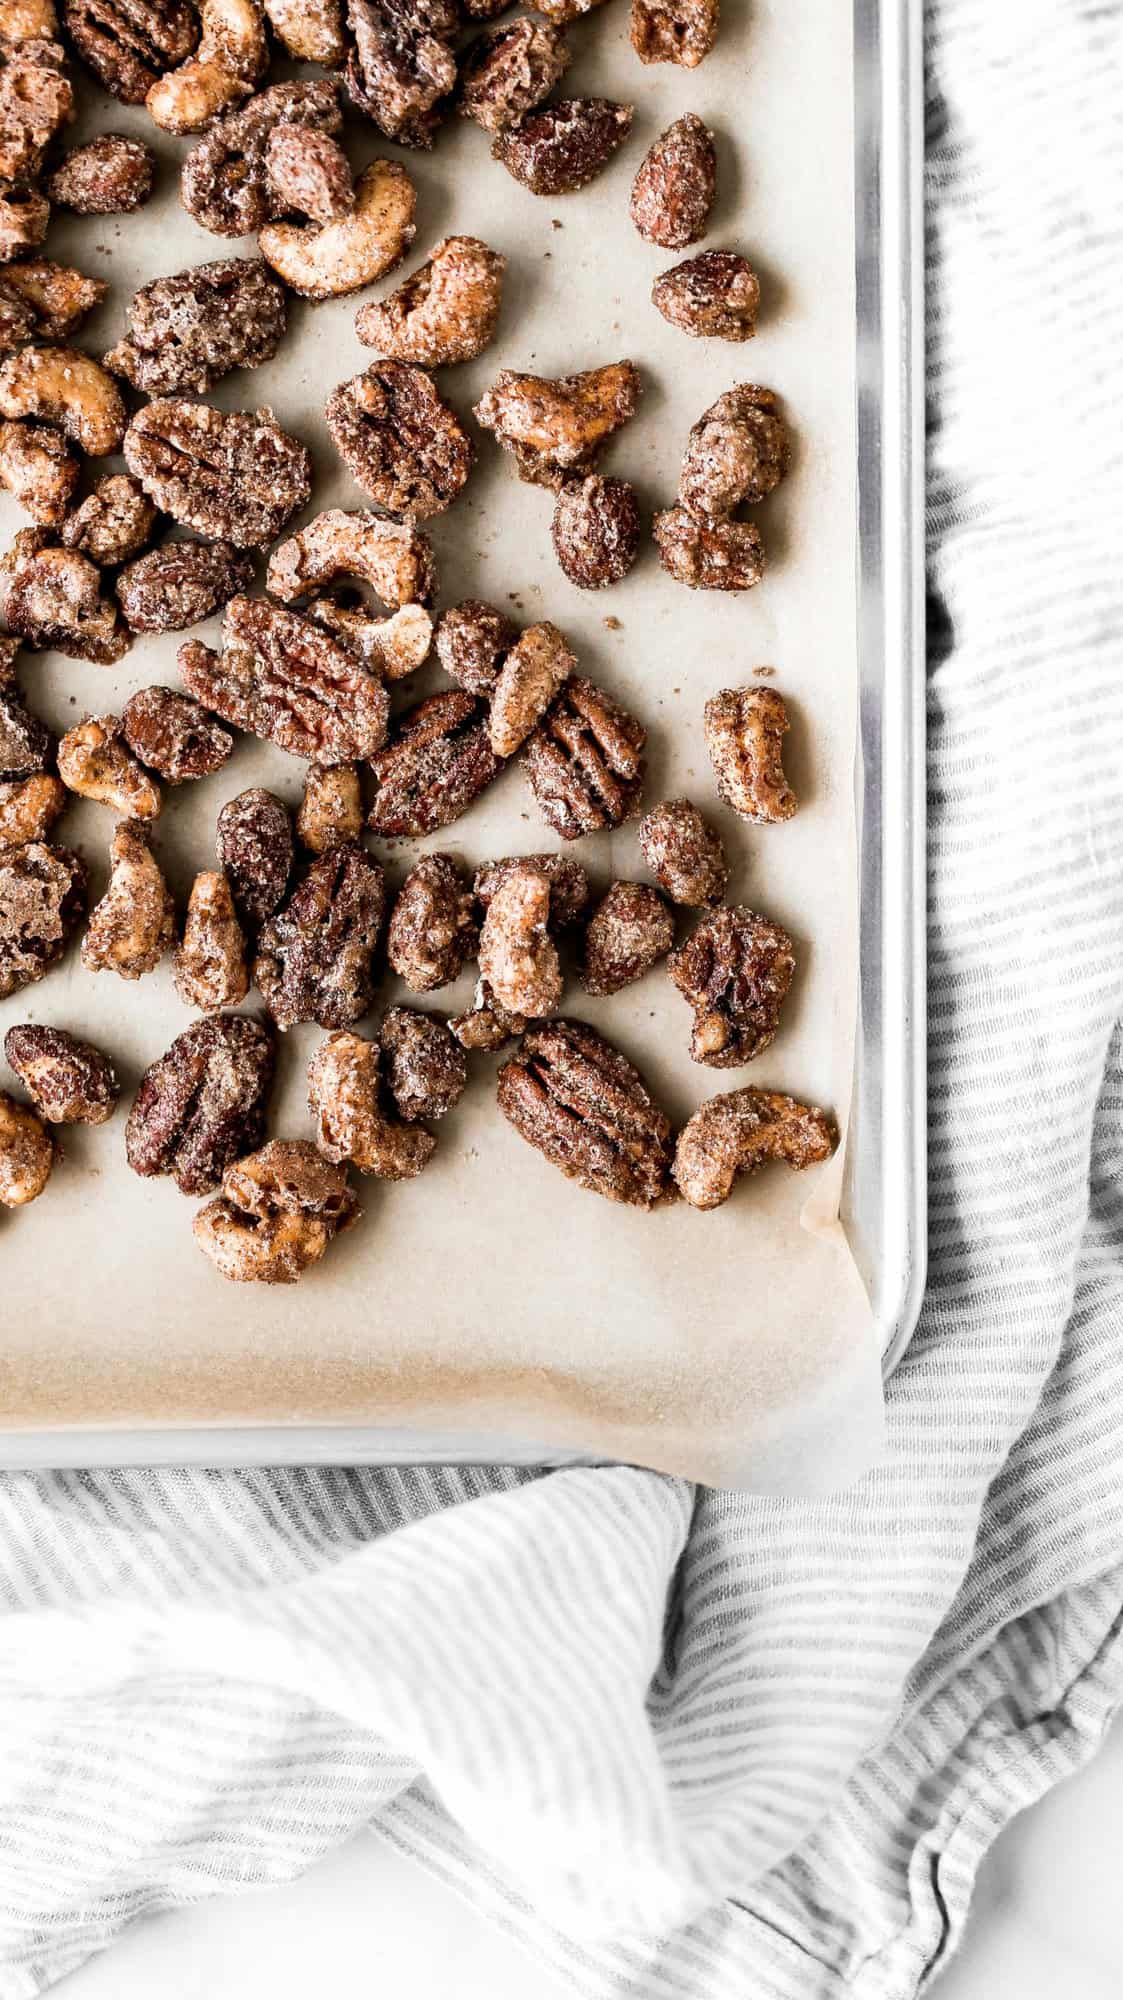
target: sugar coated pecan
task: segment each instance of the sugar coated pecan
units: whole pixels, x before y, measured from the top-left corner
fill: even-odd
[[[598,98],[563,99],[530,112],[515,125],[497,134],[491,153],[515,179],[538,196],[556,196],[578,191],[600,174],[631,132],[633,106]]]
[[[640,513],[635,489],[623,480],[591,474],[584,479],[564,484],[558,495],[551,529],[555,552],[564,574],[581,589],[601,589],[619,582],[635,564],[640,544]]]
[[[142,1177],[171,1175],[185,1195],[207,1194],[218,1186],[228,1165],[260,1144],[264,1133],[266,1108],[275,1070],[276,1040],[267,1023],[242,1016],[214,1014],[186,1029],[144,1074],[126,1124],[126,1154],[132,1170]]]
[[[65,734],[58,744],[58,773],[69,790],[77,795],[110,806],[120,817],[149,820],[159,815],[162,802],[159,788],[131,753],[126,742],[121,721],[115,716],[88,717]]]
[[[228,878],[242,922],[254,933],[277,910],[283,900],[292,869],[294,852],[292,824],[287,807],[274,794],[259,786],[242,792],[224,806],[218,816],[216,835],[217,857]]]
[[[382,836],[419,835],[438,830],[457,819],[503,767],[489,743],[486,721],[479,702],[458,688],[430,697],[404,713],[395,726],[389,746],[370,762],[379,790],[367,824]]]
[[[358,579],[367,582],[383,603],[393,608],[427,601],[435,586],[433,550],[429,537],[410,520],[398,522],[370,511],[333,508],[323,511],[274,550],[269,560],[266,585],[270,593],[288,605],[341,579]]]
[[[695,514],[722,519],[744,504],[756,504],[774,490],[786,473],[789,457],[788,432],[773,391],[744,383],[724,393],[704,413],[690,431],[680,473],[678,500]]]
[[[0,681],[0,780],[16,780],[44,771],[54,757],[54,738],[46,725],[26,708],[15,686],[9,686]]]
[[[775,689],[759,685],[721,691],[705,704],[703,723],[704,736],[723,799],[742,817],[756,823],[781,823],[796,813],[798,801],[782,770],[783,738],[790,725],[785,700]]]
[[[837,1142],[836,1128],[828,1113],[782,1094],[749,1087],[712,1098],[694,1114],[678,1137],[672,1173],[680,1192],[694,1207],[704,1210],[718,1207],[730,1196],[736,1178],[753,1173],[773,1159],[800,1171],[829,1158]]]
[[[222,719],[314,762],[331,764],[370,757],[385,741],[390,701],[382,681],[367,671],[361,661],[310,620],[263,599],[236,596],[227,607],[222,655],[192,640],[180,647],[179,660],[187,690]]]
[[[48,773],[39,773],[14,781],[0,780],[0,854],[25,844],[44,840],[68,803],[67,791],[58,779]]]
[[[664,892],[677,904],[696,907],[714,906],[724,901],[729,871],[720,836],[693,803],[686,798],[662,802],[641,820],[637,836],[645,860]]]
[[[485,980],[479,979],[472,1007],[449,1022],[449,1031],[462,1048],[473,1052],[494,1053],[525,1032],[528,1024],[524,1016],[511,1013],[501,1007]]]
[[[525,16],[513,22],[489,30],[472,43],[462,59],[460,110],[493,135],[508,129],[542,102],[567,70],[572,57],[563,31],[557,25]]]
[[[140,104],[159,77],[188,58],[199,40],[200,26],[194,9],[183,0],[63,0],[63,17],[68,36],[82,61],[109,93],[123,103]]]
[[[485,865],[477,872],[473,886],[476,899],[486,911],[494,894],[508,879],[512,873],[528,866],[544,877],[549,884],[550,898],[548,921],[550,929],[555,932],[573,924],[582,916],[589,902],[591,893],[588,875],[581,864],[565,855],[556,853],[535,853],[530,855],[506,857]]]
[[[481,426],[492,431],[502,447],[513,455],[521,478],[558,489],[568,476],[589,469],[609,438],[636,413],[641,380],[633,363],[625,360],[554,380],[504,369],[473,412]]]
[[[488,727],[491,746],[499,758],[511,757],[523,745],[577,665],[576,658],[560,630],[548,620],[526,628],[504,661],[492,692]]]
[[[697,67],[714,46],[719,28],[720,0],[631,0],[630,34],[633,47],[644,64],[671,62],[687,68]]]
[[[323,299],[340,296],[363,288],[397,266],[414,238],[415,188],[401,163],[379,158],[368,165],[355,182],[353,204],[348,211],[324,223],[281,221],[266,224],[259,236],[260,253],[293,291],[306,298]]]
[[[615,881],[592,914],[585,934],[580,979],[584,990],[593,997],[610,996],[643,977],[674,946],[674,920],[659,891],[643,883]]]
[[[230,1166],[223,1177],[221,1196],[206,1204],[194,1218],[193,1231],[197,1243],[223,1277],[234,1282],[293,1283],[322,1259],[332,1241],[360,1216],[358,1200],[347,1184],[346,1171],[329,1163],[310,1141],[270,1141],[261,1151]]]
[[[9,630],[35,648],[56,650],[70,657],[112,665],[127,651],[132,638],[120,618],[116,605],[101,597],[101,576],[96,566],[76,551],[52,545],[49,532],[39,527],[18,531],[0,564],[0,615]]]
[[[25,1088],[40,1116],[51,1124],[82,1123],[99,1126],[111,1117],[120,1095],[120,1086],[111,1063],[93,1044],[66,1031],[49,1026],[29,1023],[10,1027],[3,1042],[6,1060]]]
[[[269,183],[267,159],[270,136],[279,124],[305,126],[337,135],[342,128],[338,81],[333,79],[275,84],[219,117],[183,162],[180,196],[187,211],[204,228],[221,235],[236,236],[259,232],[277,211],[277,199]]]
[[[85,215],[106,215],[132,212],[144,205],[152,196],[156,162],[151,149],[142,142],[117,134],[103,134],[69,152],[47,181],[46,192],[53,205]]]
[[[326,403],[325,418],[336,449],[358,484],[389,512],[424,519],[447,510],[465,483],[473,460],[473,446],[450,407],[442,399],[429,373],[416,366],[390,360],[373,364],[368,370],[337,387]]]
[[[82,859],[72,851],[35,840],[0,856],[0,1000],[42,978],[62,957],[85,909],[87,894],[87,872]]]
[[[565,839],[619,825],[637,808],[643,779],[642,749],[647,735],[642,725],[584,677],[573,675],[527,744],[525,762],[531,789],[547,822]]]
[[[311,468],[307,448],[277,425],[270,411],[230,412],[176,398],[161,398],[146,404],[131,420],[123,442],[127,466],[159,508],[202,536],[230,541],[238,548],[263,547],[275,538],[295,511],[306,504],[311,492]]]
[[[452,680],[473,695],[488,696],[494,688],[503,659],[518,640],[518,626],[501,610],[480,600],[465,600],[444,613],[437,626],[435,644],[441,665]]]
[[[131,982],[154,971],[175,940],[175,903],[149,845],[150,823],[128,819],[117,824],[111,843],[111,872],[108,888],[91,913],[81,952],[82,965],[91,972],[111,971]]]
[[[214,261],[148,283],[135,294],[128,309],[128,335],[105,355],[105,366],[148,395],[164,395],[184,391],[207,392],[220,378],[237,367],[257,367],[273,357],[286,329],[287,311],[285,290],[260,259],[230,259]]]
[[[389,137],[406,146],[430,147],[440,115],[438,106],[455,85],[457,70],[450,44],[459,22],[454,0],[347,0],[346,20],[350,44],[346,74],[348,92],[353,102]]]
[[[196,876],[190,894],[182,941],[175,955],[174,978],[177,992],[185,1004],[208,1012],[241,1003],[249,989],[245,941],[234,906],[229,883],[222,871],[204,871]]]
[[[694,513],[683,505],[655,513],[652,529],[663,567],[674,579],[692,588],[737,591],[755,588],[764,574],[765,559],[762,538],[753,522],[708,518]]]
[[[130,629],[140,632],[181,631],[201,622],[254,582],[253,561],[226,542],[170,541],[128,565],[116,581],[116,594]]]
[[[37,1112],[0,1090],[0,1206],[15,1208],[31,1203],[43,1191],[54,1163],[54,1145]]]
[[[353,212],[355,205],[354,180],[347,157],[339,143],[325,132],[309,127],[282,124],[271,130],[266,151],[266,170],[269,185],[279,211],[301,215],[324,224]]]
[[[716,156],[712,134],[698,116],[689,112],[675,121],[652,145],[639,168],[633,186],[630,211],[633,224],[644,239],[666,248],[682,248],[704,236],[716,193]]]
[[[441,1019],[401,1006],[388,1009],[381,1024],[379,1040],[387,1066],[387,1084],[401,1117],[410,1124],[422,1120],[438,1121],[457,1103],[467,1085],[468,1071],[463,1051]]]
[[[742,342],[755,336],[760,284],[746,257],[727,250],[711,250],[694,257],[664,273],[654,283],[650,298],[665,319],[691,335]]]
[[[357,844],[343,843],[315,859],[279,911],[262,927],[253,968],[254,979],[279,1027],[286,1029],[311,1020],[328,1029],[350,1026],[370,1009],[374,989],[373,957],[382,924],[385,900],[384,876],[380,865]]]
[[[60,431],[49,425],[5,421],[0,423],[0,481],[35,523],[55,528],[64,521],[79,475],[79,462]]]
[[[437,1148],[434,1136],[419,1126],[400,1123],[385,1114],[379,1099],[380,1045],[351,1032],[336,1032],[319,1046],[308,1068],[309,1104],[317,1123],[317,1143],[322,1155],[335,1163],[350,1162],[362,1172],[387,1180],[410,1179],[420,1173]]]
[[[0,416],[15,419],[34,417],[55,425],[86,454],[97,457],[114,452],[122,445],[126,416],[119,390],[105,370],[90,357],[66,346],[26,347],[0,362]]]
[[[31,334],[52,342],[66,341],[82,324],[94,307],[106,298],[109,286],[105,280],[88,278],[76,269],[43,257],[24,259],[0,272],[0,296],[8,307],[15,301],[30,315],[30,322],[13,345],[18,345]]]
[[[233,737],[193,699],[169,688],[157,685],[138,690],[128,699],[121,719],[124,737],[135,757],[173,786],[203,777],[220,769],[233,751]]]
[[[492,339],[498,317],[506,259],[475,237],[453,236],[438,242],[430,258],[385,300],[365,304],[357,313],[355,325],[359,339],[385,357],[432,367],[475,359]]]
[[[550,889],[549,879],[529,862],[515,865],[495,887],[489,899],[479,941],[480,973],[503,1010],[529,1017],[548,1015],[560,1002],[563,986],[558,952],[549,931]]]
[[[473,896],[452,857],[441,852],[424,856],[408,873],[394,904],[387,933],[387,955],[389,964],[412,992],[423,993],[453,982],[478,948],[478,931]]]
[[[520,1135],[578,1185],[612,1200],[651,1209],[670,1193],[671,1129],[669,1120],[654,1101],[641,1074],[627,1058],[599,1033],[582,1023],[558,1020],[542,1024],[527,1031],[518,1053],[499,1071],[498,1106]]]
[[[353,762],[335,765],[308,765],[296,825],[300,842],[312,853],[321,854],[343,842],[357,842],[361,836],[364,815],[358,767]]]
[[[673,982],[695,1010],[690,1050],[693,1060],[714,1067],[741,1066],[753,1059],[771,1044],[796,966],[792,941],[782,928],[742,906],[719,908],[703,918],[689,938],[671,956],[667,966]]]
[[[100,566],[122,564],[137,555],[151,537],[156,522],[156,510],[136,481],[127,473],[103,477],[64,524],[60,537],[65,546],[78,551]]]

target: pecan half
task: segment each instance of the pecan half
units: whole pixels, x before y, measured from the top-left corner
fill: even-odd
[[[743,342],[755,336],[760,293],[759,281],[747,259],[736,252],[714,249],[687,260],[662,274],[652,286],[651,298],[658,311],[670,323],[694,336]]]
[[[233,737],[193,699],[163,686],[151,686],[136,691],[127,702],[121,719],[124,737],[135,757],[173,786],[213,774],[227,761],[233,750]]]
[[[241,1003],[249,989],[245,941],[234,906],[229,884],[222,871],[204,871],[197,875],[190,893],[183,938],[175,956],[174,978],[177,992],[185,1004],[207,1012]]]
[[[503,768],[491,746],[481,705],[467,693],[456,689],[430,697],[405,712],[396,725],[389,746],[370,761],[379,790],[367,824],[382,836],[418,835],[438,830],[456,820]]]
[[[600,174],[630,134],[633,118],[633,106],[598,98],[572,98],[541,106],[495,137],[491,152],[514,179],[538,196],[556,196],[579,191]]]
[[[184,160],[181,177],[181,196],[185,209],[204,228],[226,237],[259,232],[277,211],[277,198],[269,183],[267,160],[271,134],[280,125],[306,126],[335,135],[342,130],[338,80],[325,78],[314,81],[281,83],[260,91],[246,103],[220,116]]]
[[[293,865],[294,847],[292,825],[288,809],[274,794],[259,786],[242,792],[224,806],[218,816],[216,835],[217,858],[229,881],[238,911],[245,926],[254,933],[277,910],[283,899]]]
[[[317,1143],[322,1154],[336,1163],[351,1161],[361,1172],[392,1181],[412,1178],[421,1172],[436,1149],[436,1138],[422,1127],[397,1122],[384,1113],[379,1100],[380,1052],[378,1044],[352,1032],[333,1033],[316,1051],[308,1068],[309,1104],[317,1122]]]
[[[565,840],[621,824],[637,807],[643,780],[643,749],[647,732],[641,724],[583,676],[572,676],[527,744],[524,760],[530,786],[546,820]]]
[[[116,594],[130,629],[139,632],[181,631],[193,626],[223,607],[234,595],[247,589],[254,580],[253,560],[226,542],[171,541],[130,563],[116,580]]]
[[[310,1020],[328,1029],[350,1026],[371,1008],[374,986],[373,958],[383,920],[385,897],[383,870],[357,843],[337,846],[313,861],[283,906],[262,928],[253,967],[254,979],[277,1025],[284,1030]]]
[[[704,236],[716,193],[716,156],[712,133],[698,116],[689,112],[675,121],[652,145],[639,168],[633,186],[630,209],[632,222],[642,238],[666,248],[682,248]]]
[[[93,1044],[66,1031],[49,1026],[31,1023],[12,1026],[5,1035],[4,1050],[7,1062],[22,1083],[40,1116],[51,1124],[82,1123],[99,1126],[112,1116],[120,1095],[120,1086],[111,1063]]]
[[[703,733],[722,797],[742,817],[757,824],[780,823],[793,816],[799,803],[785,776],[782,764],[783,738],[790,726],[785,700],[775,689],[753,685],[745,688],[723,690],[706,702],[703,719]]]
[[[83,860],[72,851],[35,840],[0,856],[0,1000],[22,987],[39,981],[62,957],[87,905],[87,872]]]
[[[359,485],[387,511],[425,519],[447,510],[466,482],[473,462],[473,446],[452,410],[442,399],[429,373],[413,365],[387,359],[337,387],[325,406],[325,420],[338,453]]]
[[[615,881],[592,913],[585,935],[579,978],[586,993],[595,997],[612,995],[643,977],[674,945],[674,921],[659,891],[643,883]]]
[[[160,398],[149,403],[132,418],[124,438],[125,463],[157,506],[181,524],[208,538],[227,540],[239,548],[263,547],[275,538],[295,511],[306,504],[311,492],[311,467],[306,447],[279,427],[270,412],[229,412],[175,398]]]
[[[347,1183],[346,1172],[328,1162],[309,1141],[273,1141],[226,1169],[221,1196],[206,1204],[195,1217],[192,1229],[197,1243],[223,1277],[234,1282],[293,1283],[322,1259],[332,1241],[355,1221],[361,1213],[357,1198]]]
[[[380,1045],[387,1062],[387,1084],[402,1119],[411,1124],[421,1120],[439,1121],[457,1103],[467,1085],[468,1071],[463,1051],[440,1018],[403,1007],[389,1008],[380,1026]]]
[[[592,474],[583,480],[566,483],[559,492],[552,523],[552,541],[561,568],[571,582],[583,589],[602,589],[621,581],[634,565],[640,546],[640,513],[635,488],[623,480]]]
[[[135,294],[128,309],[128,335],[103,357],[106,367],[149,396],[189,391],[204,393],[234,368],[259,366],[274,356],[287,327],[286,291],[261,260],[231,258],[207,263],[149,282]]]
[[[154,971],[175,940],[175,904],[149,844],[151,830],[147,822],[128,820],[117,823],[111,843],[111,873],[107,891],[92,910],[81,950],[81,964],[90,972],[111,971],[132,982]]]
[[[593,1029],[579,1022],[552,1021],[528,1030],[516,1055],[501,1068],[498,1081],[498,1107],[521,1135],[577,1185],[610,1199],[650,1210],[670,1193],[671,1125],[652,1097],[640,1072],[622,1053]]]
[[[478,949],[478,932],[473,897],[452,857],[442,852],[424,856],[408,873],[394,904],[387,933],[387,956],[390,965],[411,991],[422,994],[453,982]]]
[[[501,301],[506,259],[475,237],[453,236],[439,242],[428,260],[385,300],[367,303],[356,314],[355,329],[360,340],[386,357],[430,368],[475,359],[493,338]]]
[[[127,651],[132,639],[113,603],[101,597],[101,578],[97,567],[78,552],[53,545],[49,532],[38,527],[18,531],[0,564],[0,615],[8,629],[36,648],[56,650],[69,657],[112,665]]]
[[[158,78],[188,58],[199,40],[200,28],[194,9],[183,0],[63,0],[63,18],[67,33],[81,60],[109,93],[123,103],[141,104]]]
[[[333,764],[370,757],[385,741],[390,702],[385,687],[359,660],[312,621],[263,599],[238,596],[227,607],[221,656],[196,641],[184,642],[178,657],[186,688],[206,707],[230,723],[315,763]]]
[[[676,904],[699,907],[721,904],[726,894],[729,870],[720,836],[689,799],[663,801],[643,818],[637,831],[642,855],[663,890]]]
[[[264,1134],[266,1107],[275,1069],[276,1041],[269,1024],[242,1016],[216,1014],[196,1023],[179,1035],[164,1055],[146,1070],[127,1120],[125,1140],[129,1166],[142,1177],[171,1175],[185,1195],[206,1194],[218,1186],[228,1165],[259,1144]]]
[[[624,360],[555,380],[503,369],[475,409],[476,420],[495,435],[500,445],[514,456],[521,479],[559,489],[567,477],[590,468],[609,438],[635,414],[641,385],[634,363]]]
[[[829,1158],[837,1142],[836,1127],[827,1113],[782,1094],[748,1087],[712,1098],[695,1113],[678,1137],[672,1173],[680,1192],[691,1205],[704,1211],[718,1207],[730,1196],[736,1178],[753,1173],[773,1159],[800,1171]]]
[[[757,1057],[773,1041],[795,968],[793,941],[781,927],[742,906],[722,907],[703,918],[689,938],[671,956],[667,964],[672,981],[695,1010],[690,1049],[692,1060],[717,1068],[740,1066]]]
[[[0,1206],[15,1208],[31,1203],[43,1191],[53,1166],[55,1154],[52,1140],[37,1113],[27,1106],[19,1103],[6,1092],[0,1091]]]
[[[563,986],[559,955],[548,928],[552,893],[547,876],[528,862],[512,867],[492,890],[480,935],[479,950],[480,973],[502,1010],[530,1017],[549,1015],[560,1002]]]

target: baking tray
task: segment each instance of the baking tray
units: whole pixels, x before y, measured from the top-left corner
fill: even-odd
[[[924,653],[923,649],[922,76],[920,9],[906,0],[855,0],[855,123],[859,741],[856,776],[860,831],[860,983],[854,1090],[843,1211],[848,1236],[872,1302],[886,1375],[895,1367],[917,1321],[925,1273]],[[571,1463],[577,1456],[489,1435],[336,1425],[0,1430],[0,1462],[11,1468],[129,1463],[414,1462],[438,1460]]]

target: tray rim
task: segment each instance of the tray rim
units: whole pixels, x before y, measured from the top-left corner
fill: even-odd
[[[854,0],[859,731],[856,781],[860,816],[860,986],[851,1161],[844,1201],[881,1336],[883,1375],[888,1378],[908,1346],[919,1315],[926,1280],[927,1230],[924,472],[923,50],[921,9],[916,0]],[[128,1465],[249,1466],[282,1463],[500,1462],[515,1465],[593,1463],[597,1460],[515,1439],[444,1431],[423,1433],[374,1425],[241,1422],[229,1425],[59,1427],[0,1431],[0,1468],[8,1470]]]

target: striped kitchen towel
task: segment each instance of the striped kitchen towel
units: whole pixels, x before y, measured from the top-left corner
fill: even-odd
[[[1123,236],[1120,0],[1024,0],[1016,15],[986,0],[934,0],[929,19],[931,295],[931,1282],[919,1331],[889,1388],[889,1461],[854,1492],[816,1503],[709,1493],[636,1470],[185,1473],[8,1477],[0,1490],[0,1995],[36,1995],[143,1912],[252,1883],[285,1881],[367,1821],[488,1909],[592,1999],[906,2000],[956,1945],[980,1857],[1006,1818],[1095,1751],[1123,1691],[1123,638],[1118,545],[1123,498],[1117,379]]]

